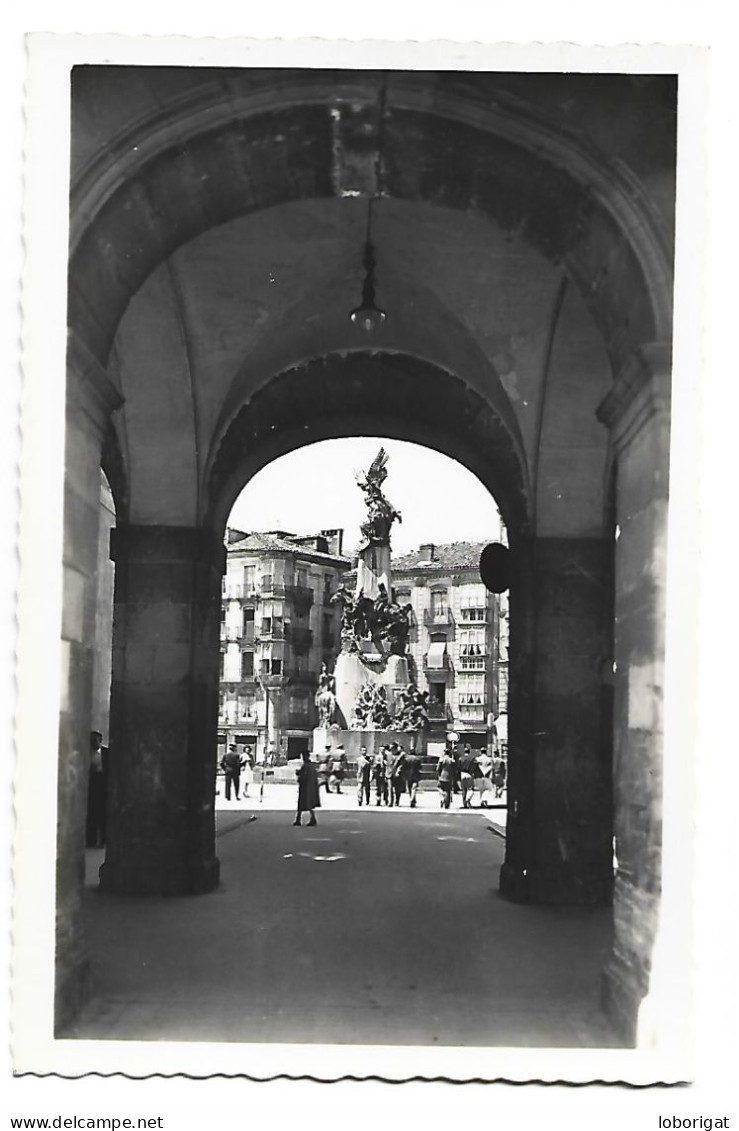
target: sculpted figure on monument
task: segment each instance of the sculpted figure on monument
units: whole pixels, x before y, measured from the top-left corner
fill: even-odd
[[[360,553],[372,545],[389,545],[392,524],[395,520],[402,521],[402,517],[385,496],[382,491],[382,485],[387,475],[386,465],[388,458],[385,450],[381,448],[367,472],[362,476],[357,476],[357,482],[364,494],[368,512],[367,519],[359,527],[364,540],[359,549]]]
[[[387,729],[392,726],[392,718],[388,709],[385,687],[375,684],[366,684],[360,688],[354,710],[353,729],[368,730]]]
[[[319,679],[319,684],[314,700],[319,712],[319,727],[328,728],[334,720],[336,707],[335,684],[334,677],[328,673],[327,665],[323,662]]]
[[[428,721],[428,693],[420,691],[414,683],[410,683],[405,691],[399,693],[394,725],[398,729],[408,731],[421,729]]]

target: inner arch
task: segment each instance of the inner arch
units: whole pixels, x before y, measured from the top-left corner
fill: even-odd
[[[426,361],[399,355],[366,352],[327,355],[283,372],[252,397],[235,416],[213,459],[208,482],[209,522],[221,534],[235,499],[249,479],[269,462],[293,449],[322,440],[346,436],[381,436],[414,442],[451,456],[475,475],[495,498],[512,540],[528,531],[530,522],[526,471],[512,437],[484,399],[455,376]]]

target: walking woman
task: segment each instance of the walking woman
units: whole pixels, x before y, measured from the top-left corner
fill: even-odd
[[[310,815],[309,826],[315,826],[317,822],[314,810],[321,806],[316,768],[310,760],[310,755],[308,751],[302,751],[302,763],[297,771],[298,791],[297,813],[294,825],[301,826],[301,814],[307,811]]]

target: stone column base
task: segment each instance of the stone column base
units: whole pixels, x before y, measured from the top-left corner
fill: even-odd
[[[145,858],[139,860],[129,857],[119,862],[104,862],[99,871],[100,887],[103,891],[116,894],[170,896],[204,894],[215,889],[220,881],[220,865],[217,857],[187,865],[177,861],[168,864],[158,861],[154,864]]]
[[[596,867],[575,869],[556,865],[522,867],[518,865],[506,863],[501,867],[499,889],[503,897],[513,902],[573,906],[607,906],[611,905],[613,884],[610,872]]]

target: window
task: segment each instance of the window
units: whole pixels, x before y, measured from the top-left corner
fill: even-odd
[[[254,591],[256,582],[255,577],[255,565],[248,565],[243,567],[243,585],[244,593],[247,594]]]
[[[274,675],[281,675],[282,671],[282,659],[277,658],[273,658],[270,662],[270,670],[269,674]]]
[[[447,599],[447,589],[433,589],[430,594],[431,600],[431,612],[434,617],[441,617],[446,614],[448,606]]]
[[[253,641],[255,633],[255,612],[254,608],[243,608],[243,636],[248,640]]]
[[[323,618],[322,633],[322,643],[324,648],[329,648],[333,646],[333,617],[329,614],[324,614]]]
[[[468,629],[460,631],[460,650],[461,670],[484,670],[486,661],[486,634],[484,629]]]
[[[295,584],[299,587],[307,587],[307,568],[304,566],[297,566],[295,574]]]
[[[219,680],[223,681],[225,677],[225,652],[221,650],[220,655]]]
[[[307,697],[301,693],[291,693],[289,700],[289,711],[295,714],[307,714],[309,709]]]
[[[272,629],[272,620],[271,616],[263,616],[261,622],[261,634],[267,636],[271,635]]]
[[[242,695],[239,699],[239,715],[243,718],[251,718],[255,717],[256,711],[256,697],[252,694],[247,695]]]
[[[462,622],[471,623],[478,623],[485,622],[487,615],[487,594],[482,586],[465,586],[462,590],[460,602],[460,610]]]
[[[254,653],[251,651],[243,651],[241,657],[241,676],[242,680],[252,679],[254,673]]]

